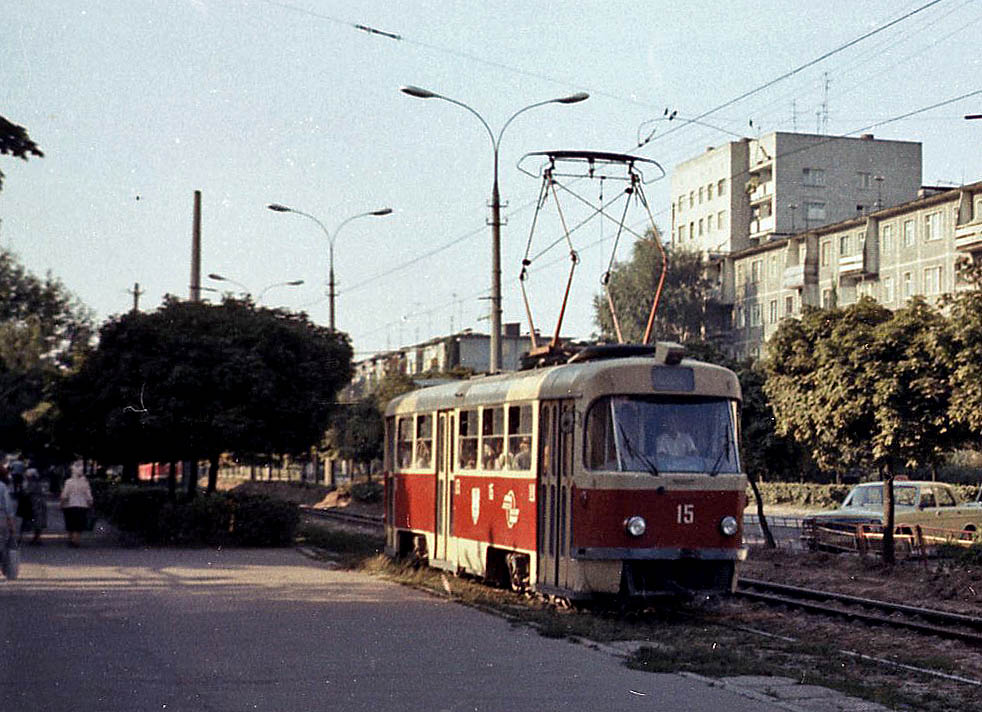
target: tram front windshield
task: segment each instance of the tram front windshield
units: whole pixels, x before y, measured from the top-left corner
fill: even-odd
[[[586,464],[591,469],[655,474],[674,472],[715,474],[740,472],[735,435],[735,401],[721,398],[673,398],[642,396],[613,396],[600,399],[593,404],[587,416]]]

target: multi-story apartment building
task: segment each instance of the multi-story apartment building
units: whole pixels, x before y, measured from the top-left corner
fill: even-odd
[[[763,345],[784,317],[799,315],[804,305],[819,307],[850,305],[866,294],[891,309],[901,308],[912,296],[921,295],[935,304],[944,293],[952,293],[966,286],[959,282],[955,265],[961,256],[982,262],[982,181],[953,189],[923,189],[919,198],[843,221],[767,241],[730,254],[725,259],[734,274],[733,289],[720,289],[721,301],[731,309],[731,328],[719,336],[726,350],[736,357],[757,357],[763,354]]]
[[[921,184],[921,145],[917,142],[877,140],[870,133],[857,138],[777,132],[754,139],[747,138],[716,147],[675,167],[672,178],[672,244],[714,255],[744,250],[767,240],[845,220],[914,199]]]

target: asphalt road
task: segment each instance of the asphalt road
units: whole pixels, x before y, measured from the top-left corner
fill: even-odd
[[[50,712],[267,710],[278,712],[309,710],[634,710],[764,712],[780,709],[685,676],[631,671],[612,653],[561,640],[543,638],[534,631],[449,601],[357,573],[334,570],[293,550],[198,550],[121,548],[109,539],[88,539],[80,550],[67,548],[62,535],[48,534],[43,547],[24,546],[20,579],[0,582],[0,633],[5,651],[0,661],[0,709]]]

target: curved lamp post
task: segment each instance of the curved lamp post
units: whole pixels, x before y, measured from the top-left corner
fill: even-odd
[[[336,296],[334,270],[334,243],[342,227],[353,220],[363,217],[372,216],[384,216],[393,213],[392,209],[388,207],[372,211],[368,211],[351,216],[340,223],[332,235],[321,221],[313,215],[281,204],[267,204],[268,209],[275,212],[298,214],[308,218],[318,224],[328,239],[329,244],[329,327],[331,331],[335,331],[335,300]]]
[[[235,285],[241,289],[243,294],[247,297],[251,295],[251,290],[244,284],[235,280],[216,273],[209,273],[207,278],[217,281],[223,281]]]
[[[259,292],[256,298],[256,303],[260,303],[265,293],[271,289],[283,286],[298,286],[304,284],[304,280],[300,279],[274,283],[266,286]],[[251,290],[245,285],[240,282],[216,273],[211,273],[207,275],[211,280],[228,282],[241,288],[246,296],[251,296]]]
[[[491,141],[493,152],[493,180],[491,202],[492,257],[491,292],[491,336],[489,370],[492,374],[500,370],[502,357],[501,340],[501,320],[502,316],[500,252],[501,248],[501,231],[499,181],[499,146],[504,131],[517,116],[531,109],[548,104],[572,104],[586,100],[590,95],[585,92],[579,92],[571,95],[534,103],[519,110],[510,116],[496,136],[482,116],[470,106],[459,101],[416,86],[408,85],[400,88],[402,92],[410,96],[423,99],[440,99],[464,108],[478,119],[487,131]]]

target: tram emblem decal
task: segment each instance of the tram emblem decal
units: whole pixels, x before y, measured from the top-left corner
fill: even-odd
[[[514,527],[518,521],[520,511],[517,505],[516,498],[513,491],[509,490],[503,498],[501,507],[506,513],[506,522],[509,529]]]
[[[472,521],[475,526],[478,522],[480,513],[481,491],[480,487],[473,487],[471,490],[471,511]]]

